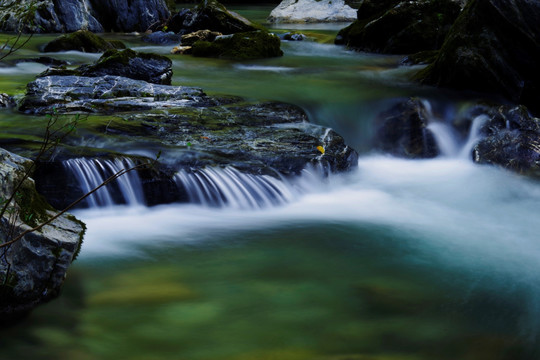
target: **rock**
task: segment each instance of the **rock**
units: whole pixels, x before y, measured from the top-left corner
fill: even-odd
[[[358,20],[338,33],[335,44],[343,44],[350,48],[363,51],[391,54],[410,54],[428,50],[436,50],[441,46],[445,37],[461,10],[460,4],[455,0],[416,0],[412,1],[385,1],[375,6],[369,6],[373,1],[366,1],[358,10]],[[383,3],[391,7],[381,11]]]
[[[195,32],[184,35],[181,38],[181,44],[184,46],[191,46],[197,41],[206,41],[210,42],[214,41],[217,37],[223,35],[222,33],[208,30],[200,30]]]
[[[7,94],[3,93],[0,93],[0,108],[8,108],[13,106],[14,102],[13,98]]]
[[[512,171],[531,176],[540,177],[540,119],[531,116],[527,109],[523,106],[504,106],[484,107],[484,111],[477,113],[487,118],[481,130],[482,138],[474,148],[472,152],[472,158],[475,163],[497,165]]]
[[[192,54],[192,46],[176,46],[171,50],[171,54],[182,55],[188,55]]]
[[[438,54],[438,50],[427,50],[425,51],[421,51],[417,53],[409,55],[405,57],[400,61],[400,65],[405,65],[409,66],[416,65],[423,65],[432,63],[436,58]]]
[[[119,31],[123,32],[144,31],[155,23],[162,22],[170,16],[165,0],[41,0],[37,1],[29,0],[12,1],[5,8],[0,9],[0,31],[22,31],[30,33],[50,33],[73,32],[79,30],[88,30],[94,32],[100,32]]]
[[[149,113],[116,114],[103,120],[95,118],[81,125],[90,140],[100,142],[100,138],[111,140],[117,145],[139,143],[154,142],[163,150],[158,164],[151,170],[138,171],[147,205],[189,201],[189,197],[184,188],[175,182],[175,175],[181,171],[191,173],[207,168],[233,168],[245,174],[268,175],[276,178],[298,176],[308,164],[317,165],[330,171],[347,171],[357,165],[357,153],[345,144],[343,138],[330,129],[307,123],[307,116],[303,110],[293,105],[273,102],[252,104],[237,98],[227,103],[217,102],[217,106],[211,106],[195,108],[188,106],[169,107],[166,111],[156,111]],[[76,149],[64,147],[58,151],[54,164],[47,163],[37,177],[42,185],[40,190],[51,203],[61,206],[72,201],[75,196],[82,194],[81,190],[73,187],[77,182],[74,177],[62,164],[63,160],[75,157],[97,160],[120,156],[102,150],[97,159],[95,149],[86,149],[78,145]],[[151,161],[130,156],[134,163]],[[325,149],[324,155],[317,149],[319,145]],[[84,138],[78,141],[86,142]]]
[[[56,52],[73,50],[90,53],[97,53],[104,52],[111,49],[125,49],[125,45],[121,42],[109,42],[87,30],[81,30],[68,34],[62,35],[46,44],[43,50],[45,52]]]
[[[130,49],[121,51],[115,50],[107,50],[94,65],[83,65],[73,70],[59,69],[49,69],[39,75],[41,77],[53,75],[67,76],[71,75],[75,76],[96,77],[108,75],[119,76],[125,77],[136,80],[141,80],[157,84],[170,84],[172,76],[172,61],[168,58],[164,56],[148,53],[144,53],[136,52]]]
[[[37,114],[51,114],[56,111],[61,113],[70,112],[109,112],[143,110],[149,110],[157,108],[165,108],[173,106],[198,106],[212,100],[205,97],[201,89],[193,88],[151,84],[144,81],[109,75],[92,77],[69,75],[65,76],[53,75],[38,78],[27,85],[27,92],[20,104],[19,110],[26,113]]]
[[[439,152],[435,139],[431,131],[427,129],[429,114],[427,109],[420,99],[416,98],[411,98],[400,102],[387,111],[379,115],[377,119],[377,123],[378,129],[375,136],[374,147],[377,149],[395,156],[409,158],[432,158],[437,156]]]
[[[447,37],[435,62],[419,73],[416,77],[425,84],[447,87],[461,90],[465,89],[501,95],[513,102],[526,105],[535,113],[540,112],[540,104],[537,100],[540,96],[540,70],[538,66],[540,62],[540,2],[529,0],[470,0],[455,23]]]
[[[290,32],[283,35],[283,40],[290,41],[303,41],[307,39],[307,36],[301,33],[291,32]]]
[[[58,296],[68,268],[79,251],[85,230],[84,224],[71,215],[66,213],[38,231],[30,232],[20,240],[1,250],[0,265],[0,324],[4,325],[21,317],[38,305],[48,301]],[[36,191],[33,180],[28,177],[18,191],[21,195],[17,197],[11,209],[20,211],[15,221],[10,221],[7,213],[0,218],[0,244],[13,239],[9,234],[9,228],[13,225],[16,234],[20,233],[37,225],[57,214]],[[31,161],[0,149],[0,197],[5,199],[10,197],[19,181],[23,178],[27,168],[31,165]]]
[[[231,35],[218,37],[214,42],[199,41],[193,44],[192,52],[195,57],[215,57],[234,60],[241,60],[256,59],[282,56],[283,54],[280,48],[280,39],[276,35],[270,34],[264,31],[256,31],[258,32],[239,33]]]
[[[348,22],[353,21],[357,18],[356,10],[345,4],[344,0],[283,0],[277,7],[272,10],[267,20],[272,23],[292,23],[315,22]]]
[[[181,40],[181,36],[172,32],[157,31],[143,36],[142,39],[145,42],[162,45],[178,44]]]
[[[180,33],[185,34],[207,29],[211,31],[215,31],[224,34],[229,34],[261,30],[262,26],[254,23],[234,12],[227,10],[222,4],[215,0],[202,0],[193,10],[189,9],[185,9],[174,15],[166,24],[167,29],[176,33]]]

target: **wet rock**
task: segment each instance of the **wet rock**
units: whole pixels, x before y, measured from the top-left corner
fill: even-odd
[[[486,107],[476,108],[475,116],[485,116],[484,124],[481,129],[482,138],[474,148],[472,152],[472,158],[476,163],[497,165],[512,171],[540,178],[540,119],[533,117],[524,106],[503,106]]]
[[[180,42],[181,36],[172,32],[157,31],[143,36],[142,39],[144,42],[162,45],[166,45],[177,44]]]
[[[30,0],[10,1],[0,11],[0,30],[5,31],[22,31],[32,33],[50,33],[73,32],[79,30],[88,30],[94,32],[120,31],[125,32],[144,31],[155,23],[162,22],[169,17],[170,13],[164,0],[42,0],[37,2]]]
[[[470,0],[448,35],[435,62],[417,75],[418,79],[426,84],[457,89],[465,89],[501,95],[514,102],[526,105],[536,114],[540,111],[540,104],[537,100],[540,96],[540,71],[538,65],[540,61],[540,21],[540,2],[528,0]]]
[[[192,46],[176,46],[171,50],[171,54],[182,55],[188,55],[192,54]]]
[[[455,0],[436,0],[393,1],[389,0],[384,2],[366,1],[358,9],[358,20],[338,33],[335,43],[345,45],[350,48],[363,51],[391,54],[409,54],[427,50],[436,50],[441,46],[451,26],[461,11],[461,4]]]
[[[27,85],[27,92],[21,103],[19,110],[26,113],[39,114],[50,114],[54,112],[107,112],[145,110],[175,106],[199,106],[211,100],[203,95],[202,89],[152,84],[144,81],[109,75],[93,77],[68,75],[68,76],[51,75],[38,78]]]
[[[280,48],[280,39],[276,35],[270,34],[264,31],[255,31],[257,32],[239,33],[227,36],[217,37],[214,42],[199,41],[193,44],[192,52],[195,57],[214,57],[226,59],[239,60],[256,59],[282,56],[283,54]]]
[[[104,53],[96,63],[89,65],[83,65],[73,70],[69,70],[64,68],[50,69],[39,75],[41,77],[57,75],[62,76],[75,76],[96,77],[109,75],[126,77],[131,79],[144,81],[157,84],[170,84],[172,76],[172,61],[168,58],[164,56],[148,53],[144,53],[136,52],[130,49],[121,51],[115,50],[110,50]]]
[[[43,50],[45,52],[56,52],[73,50],[90,53],[97,53],[104,52],[111,49],[125,49],[125,45],[121,41],[111,42],[107,41],[99,36],[92,33],[92,32],[85,30],[80,30],[73,33],[63,35],[53,40],[46,44]]]
[[[37,306],[58,296],[68,268],[79,250],[85,229],[84,224],[71,215],[65,214],[38,231],[30,232],[11,245],[0,250],[0,324],[4,325],[24,315]],[[6,242],[14,238],[9,234],[10,225],[14,225],[15,234],[19,234],[47,220],[56,213],[35,190],[34,181],[28,177],[19,189],[19,193],[10,209],[19,211],[14,222],[9,220],[9,214],[5,213],[0,219],[0,243]],[[24,178],[25,171],[32,164],[29,160],[0,149],[0,197],[5,199],[10,197],[19,181]]]
[[[307,36],[301,33],[291,32],[283,35],[283,40],[290,41],[303,41],[307,39]]]
[[[0,108],[5,108],[12,107],[14,103],[14,102],[13,98],[7,94],[4,93],[0,93]]]
[[[204,41],[213,42],[216,38],[217,37],[223,35],[222,33],[208,30],[200,30],[195,32],[184,35],[181,38],[181,44],[184,46],[191,46],[197,41]]]
[[[400,102],[387,111],[379,115],[376,121],[378,128],[375,136],[374,147],[379,150],[399,157],[412,158],[432,158],[437,156],[439,152],[435,139],[431,131],[427,129],[429,113],[425,106],[419,98],[411,98]]]
[[[283,0],[277,7],[272,10],[267,20],[273,23],[293,23],[316,22],[347,22],[356,20],[356,10],[349,6],[342,0]]]
[[[171,18],[165,25],[167,29],[176,33],[180,33],[185,34],[207,29],[211,31],[215,31],[224,34],[231,34],[241,32],[248,32],[262,29],[261,25],[256,24],[234,12],[227,10],[225,6],[215,0],[204,0],[192,10],[190,9],[185,9],[174,15]]]
[[[21,63],[32,62],[37,63],[48,66],[57,67],[61,66],[68,65],[68,62],[64,60],[56,59],[51,57],[45,56],[39,56],[41,57],[33,58],[19,59],[15,60],[15,63]]]

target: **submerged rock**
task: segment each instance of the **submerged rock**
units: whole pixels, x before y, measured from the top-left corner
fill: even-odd
[[[203,0],[193,9],[184,9],[170,18],[165,25],[167,29],[176,33],[180,33],[185,34],[207,29],[225,34],[233,34],[233,33],[254,31],[262,29],[262,26],[252,22],[249,20],[234,12],[227,10],[225,6],[215,0]]]
[[[321,22],[348,22],[353,21],[357,18],[356,10],[349,6],[342,0],[283,0],[277,7],[272,10],[267,20],[270,22],[283,23]]]
[[[0,251],[0,324],[4,325],[24,315],[37,306],[58,296],[68,268],[79,250],[85,230],[84,224],[71,215],[65,214],[37,231],[28,233],[18,241]],[[15,234],[19,234],[47,220],[57,214],[36,191],[33,180],[29,177],[18,190],[19,194],[10,209],[19,211],[14,221],[7,212],[0,219],[0,244],[8,241],[14,237],[10,233],[12,225]],[[16,184],[22,179],[32,161],[0,149],[0,197],[7,200],[15,190]]]
[[[94,32],[120,31],[124,32],[143,31],[149,28],[152,24],[163,21],[169,17],[170,13],[164,0],[42,0],[38,1],[28,0],[8,0],[0,10],[0,31],[22,31],[30,33],[52,33],[71,32],[84,29]]]
[[[218,37],[212,42],[202,41],[194,42],[192,50],[192,54],[197,57],[216,57],[226,59],[239,60],[256,59],[282,56],[283,54],[280,48],[281,43],[278,36],[262,31],[255,31],[257,32],[239,33],[227,36]]]
[[[157,31],[143,36],[142,39],[144,42],[162,45],[166,45],[177,44],[180,42],[181,36],[172,32]]]
[[[455,0],[425,0],[403,1],[388,0],[380,2],[373,0],[365,0],[358,10],[358,20],[338,33],[335,43],[345,45],[350,48],[363,51],[391,54],[409,54],[427,50],[434,50],[440,48],[451,26],[461,11],[460,2]]]
[[[457,89],[465,89],[501,95],[514,102],[526,105],[535,113],[540,112],[540,104],[537,100],[540,96],[540,71],[538,65],[540,61],[540,2],[528,0],[470,0],[450,31],[435,62],[419,73],[416,78],[426,84]]]
[[[73,50],[90,53],[97,53],[104,52],[111,49],[126,49],[125,45],[119,41],[112,41],[114,42],[107,41],[99,36],[87,30],[80,30],[73,33],[63,35],[53,40],[46,44],[43,50],[45,52],[56,52]]]
[[[399,157],[412,158],[431,158],[435,157],[440,153],[432,132],[427,128],[429,116],[429,113],[424,104],[419,98],[410,98],[395,105],[387,111],[379,115],[376,121],[378,128],[374,141],[374,147],[379,150]]]

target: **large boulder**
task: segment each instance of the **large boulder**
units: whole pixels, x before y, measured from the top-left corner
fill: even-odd
[[[21,239],[6,247],[0,249],[0,324],[4,325],[24,315],[38,305],[52,299],[58,295],[68,268],[79,251],[85,230],[84,224],[71,215],[66,213],[41,229],[27,233]],[[0,198],[7,199],[15,192],[19,193],[0,219],[0,245],[9,241],[19,234],[36,226],[54,216],[57,212],[36,192],[34,181],[30,178],[24,179],[27,170],[31,164],[29,160],[0,149]],[[22,185],[16,189],[22,179]]]
[[[116,50],[109,50],[104,53],[96,63],[88,65],[82,65],[75,69],[55,68],[49,69],[39,76],[42,77],[52,75],[68,76],[69,75],[91,77],[97,77],[109,75],[125,77],[136,80],[141,80],[156,84],[170,84],[172,76],[172,61],[168,58],[164,56],[148,53],[136,52],[130,49],[120,51]]]
[[[283,0],[277,7],[273,9],[268,18],[268,22],[283,23],[323,22],[348,22],[356,20],[356,10],[346,4],[344,0]]]
[[[45,52],[56,52],[73,50],[90,53],[97,53],[104,52],[111,49],[126,49],[125,45],[119,41],[110,42],[95,34],[87,30],[79,30],[69,34],[62,35],[46,44],[43,50]]]
[[[0,31],[21,31],[33,33],[50,33],[71,32],[83,29],[94,32],[117,31],[129,32],[136,31],[144,31],[152,25],[163,21],[169,17],[170,13],[164,0],[28,0],[7,0],[5,6],[0,8]]]
[[[540,2],[533,0],[470,0],[455,23],[447,37],[434,63],[419,73],[417,77],[422,83],[462,90],[464,89],[501,95],[516,103],[526,104],[534,113],[540,112],[540,70],[538,66],[540,59]]]
[[[203,0],[193,9],[184,9],[170,18],[165,25],[168,30],[177,33],[188,34],[200,30],[209,30],[219,32],[225,34],[229,34],[253,31],[262,29],[261,25],[254,23],[238,14],[234,12],[227,10],[225,6],[215,0]]]
[[[409,98],[409,99],[401,101],[388,110],[380,114],[376,120],[376,125],[377,129],[374,141],[374,148],[380,151],[391,154],[395,156],[407,158],[431,158],[436,157],[439,153],[438,147],[432,132],[427,128],[429,119],[429,112],[422,100],[418,98]]]
[[[364,51],[391,54],[409,54],[421,51],[439,49],[451,26],[461,11],[460,2],[455,0],[425,0],[403,1],[387,0],[376,3],[370,0],[366,0],[358,10],[358,20],[338,33],[335,44],[343,44],[353,49]]]
[[[212,42],[202,41],[198,41],[193,44],[192,50],[192,54],[197,57],[215,57],[224,59],[239,60],[257,59],[282,56],[284,54],[280,48],[281,41],[278,36],[262,31],[241,33],[225,36],[219,36]]]

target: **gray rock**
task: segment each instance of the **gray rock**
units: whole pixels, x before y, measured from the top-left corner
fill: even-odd
[[[181,36],[172,32],[157,31],[143,36],[142,39],[145,42],[154,44],[165,45],[177,44],[180,43]]]
[[[159,85],[117,76],[86,77],[82,76],[65,76],[53,75],[38,78],[27,85],[27,92],[21,103],[19,110],[31,114],[49,114],[55,111],[62,113],[69,112],[109,112],[143,110],[163,108],[174,106],[178,107],[185,106],[202,106],[212,100],[205,96],[201,89],[188,87]]]
[[[40,0],[36,1],[30,0],[9,0],[5,8],[0,9],[0,30],[5,31],[20,31],[35,33],[50,33],[71,32],[82,29],[94,32],[117,31],[127,32],[138,31],[144,31],[155,23],[161,22],[168,18],[170,14],[164,0]]]
[[[20,240],[7,247],[0,250],[0,323],[4,323],[14,320],[30,311],[36,306],[57,296],[66,275],[67,270],[80,248],[85,228],[84,224],[69,214],[65,214],[38,231],[30,232]],[[37,225],[55,215],[56,213],[35,190],[34,181],[30,177],[24,181],[22,188],[18,189],[19,195],[9,210],[20,210],[14,222],[7,213],[0,219],[0,244],[8,241],[14,237],[10,233],[10,226],[14,225],[14,233],[18,234]],[[18,181],[23,178],[25,171],[30,165],[32,161],[0,149],[0,197],[7,200],[13,192]]]
[[[12,97],[7,94],[3,93],[0,93],[0,108],[5,108],[12,107],[12,106],[14,102]]]

